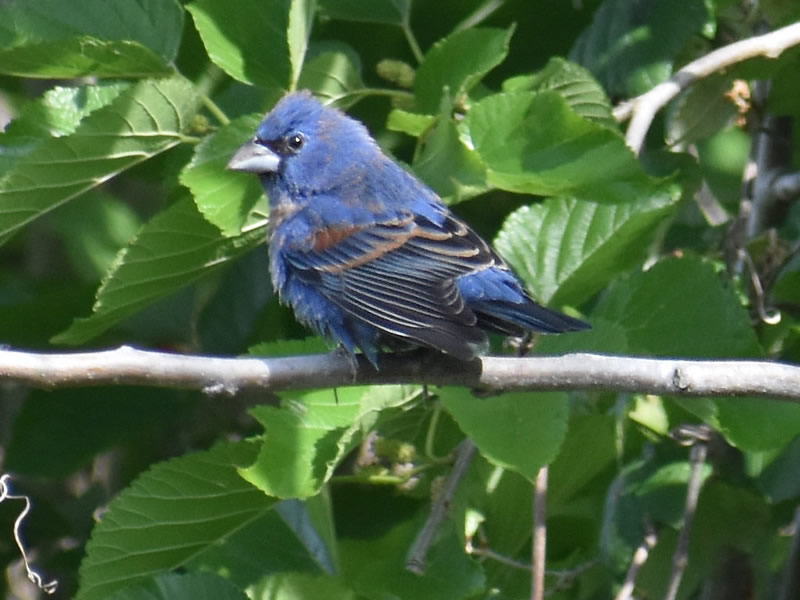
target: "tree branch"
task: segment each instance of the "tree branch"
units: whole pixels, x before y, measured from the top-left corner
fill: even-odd
[[[800,23],[795,23],[766,34],[739,41],[717,49],[685,66],[674,74],[671,78],[643,94],[621,104],[614,109],[614,116],[619,121],[631,119],[626,135],[626,141],[633,151],[637,153],[641,150],[646,134],[656,113],[681,92],[698,80],[742,61],[759,56],[775,58],[788,48],[800,44]]]
[[[461,385],[494,392],[508,390],[599,390],[687,396],[758,396],[800,402],[800,367],[776,362],[749,360],[681,360],[578,353],[561,356],[513,357],[484,357],[467,362],[431,352],[381,356],[381,370],[377,373],[362,356],[354,364],[338,353],[277,358],[227,358],[146,351],[124,346],[113,350],[94,352],[51,354],[0,350],[0,380],[16,381],[36,388],[51,389],[66,387],[104,385],[133,385],[200,390],[210,395],[231,395],[246,389],[274,390],[305,389],[370,384],[424,383],[435,385]]]

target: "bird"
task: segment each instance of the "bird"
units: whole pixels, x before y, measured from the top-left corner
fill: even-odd
[[[290,305],[298,321],[341,348],[352,362],[360,350],[377,371],[382,350],[427,347],[468,362],[488,350],[488,333],[522,337],[526,332],[555,333],[586,330],[590,324],[537,304],[501,256],[465,222],[452,213],[434,191],[381,150],[364,125],[334,107],[324,105],[306,90],[286,93],[260,123],[254,136],[237,149],[227,164],[228,169],[257,175],[269,200],[268,241],[272,284],[282,303]]]

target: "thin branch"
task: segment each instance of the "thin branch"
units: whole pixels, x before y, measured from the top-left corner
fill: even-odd
[[[708,440],[711,434],[710,428],[706,426],[684,426],[671,435],[683,445],[690,445],[690,474],[687,486],[687,492],[684,510],[683,521],[676,548],[673,555],[672,568],[665,600],[676,600],[679,587],[688,562],[689,540],[700,491],[703,482],[702,471],[706,461]]]
[[[544,465],[539,471],[536,478],[533,497],[533,527],[531,583],[531,600],[544,600],[544,584],[546,557],[546,505],[548,482],[548,466]]]
[[[614,108],[614,116],[619,122],[631,118],[626,137],[628,145],[637,153],[641,150],[646,134],[657,112],[666,105],[682,91],[698,80],[742,61],[759,56],[775,58],[788,48],[800,44],[800,22],[788,26],[766,34],[739,41],[717,49],[683,67],[667,81],[662,83],[645,93]]]
[[[650,552],[655,545],[657,540],[657,536],[652,528],[648,526],[643,540],[634,553],[633,558],[628,570],[623,584],[614,600],[631,600],[634,588],[636,579],[641,568],[646,562]]]
[[[455,494],[462,479],[466,473],[475,455],[477,448],[471,440],[466,439],[459,445],[455,462],[451,472],[442,491],[436,499],[433,505],[428,519],[412,545],[409,551],[406,563],[406,569],[417,574],[423,574],[425,570],[428,551],[433,542],[438,531],[448,512]]]
[[[355,365],[338,353],[277,358],[227,358],[146,351],[124,346],[113,350],[94,352],[53,354],[0,350],[0,380],[11,380],[42,389],[105,385],[132,385],[200,390],[210,395],[233,395],[242,390],[268,390],[307,389],[372,384],[424,383],[434,385],[460,385],[488,391],[521,390],[553,391],[596,390],[672,395],[686,397],[755,396],[800,402],[800,367],[777,362],[750,360],[695,360],[663,359],[578,353],[561,356],[513,357],[484,357],[467,362],[431,352],[381,356],[381,370],[377,371],[360,355]]]

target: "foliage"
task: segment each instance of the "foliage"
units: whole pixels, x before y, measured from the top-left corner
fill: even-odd
[[[764,2],[750,15],[735,1],[686,0],[678,11],[671,0],[534,1],[254,0],[11,0],[0,3],[0,92],[11,122],[0,136],[0,337],[7,346],[37,350],[131,344],[188,352],[285,355],[322,350],[278,303],[270,290],[265,249],[267,204],[255,177],[224,171],[225,162],[284,91],[304,87],[365,121],[386,151],[403,161],[498,247],[540,301],[582,315],[594,325],[590,332],[537,340],[534,353],[594,351],[662,356],[797,359],[800,348],[800,264],[791,254],[800,233],[799,211],[781,206],[763,234],[743,243],[765,287],[763,298],[752,293],[751,272],[730,254],[750,138],[742,123],[755,118],[738,78],[774,77],[770,109],[789,119],[799,116],[797,53],[749,61],[691,87],[657,120],[641,158],[629,151],[611,107],[667,79],[681,65],[725,43],[754,34],[760,21],[776,27],[800,18],[792,2]],[[414,386],[352,388],[254,398],[212,399],[197,393],[117,387],[43,392],[5,386],[0,404],[0,461],[37,504],[24,532],[41,568],[77,598],[262,598],[405,599],[528,598],[529,572],[466,554],[466,541],[520,562],[530,560],[532,482],[542,465],[549,465],[547,568],[575,571],[573,580],[547,583],[559,600],[609,598],[617,592],[648,524],[658,532],[657,544],[637,581],[639,598],[662,598],[683,517],[689,454],[667,435],[676,425],[705,422],[718,432],[699,502],[681,599],[735,576],[759,598],[775,597],[790,542],[780,534],[799,498],[800,406],[747,398],[682,400],[642,395],[523,393],[476,399],[468,389],[424,389]],[[452,451],[467,434],[479,449],[419,577],[404,569],[406,556],[452,463]],[[779,325],[757,319],[760,304],[782,308]],[[0,506],[0,532],[10,532],[16,513],[6,503]],[[2,565],[18,559],[14,545],[2,543]],[[796,143],[783,168],[798,169]]]

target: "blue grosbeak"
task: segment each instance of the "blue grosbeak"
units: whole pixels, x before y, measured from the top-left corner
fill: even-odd
[[[498,254],[466,224],[453,215],[432,190],[383,153],[363,125],[336,110],[322,105],[305,91],[286,95],[263,120],[252,139],[239,148],[227,168],[258,175],[270,200],[270,263],[273,284],[283,302],[291,305],[298,320],[328,339],[340,343],[352,358],[359,348],[376,368],[381,346],[426,346],[468,361],[487,346],[487,332],[518,336],[527,331],[554,333],[587,329],[586,323],[536,304]]]

